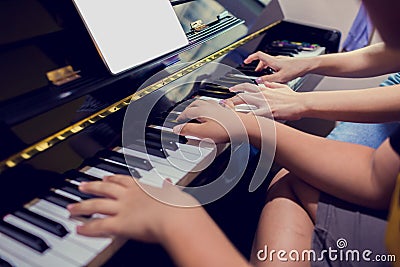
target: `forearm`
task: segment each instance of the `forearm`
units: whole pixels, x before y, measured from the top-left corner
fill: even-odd
[[[370,148],[358,145],[330,140],[307,134],[294,129],[280,123],[276,123],[276,144],[275,161],[283,167],[287,169],[306,182],[318,189],[332,195],[347,201],[372,208],[386,208],[390,194],[390,187],[377,186],[377,177],[372,164],[374,156],[374,150]],[[264,118],[258,118],[258,120],[251,116],[247,116],[244,121],[252,144],[262,149],[261,143],[268,144],[264,147],[270,147],[269,144],[275,142],[273,134],[267,133],[262,133],[260,129],[271,128],[270,124],[274,122]],[[256,126],[260,122],[260,128]]]
[[[304,60],[309,61],[306,65],[308,66],[308,73],[320,74],[321,75],[339,77],[358,78],[376,76],[399,71],[400,69],[400,51],[398,50],[389,48],[382,43],[372,45],[361,49],[349,52],[324,55]]]
[[[298,94],[300,104],[305,107],[301,115],[303,117],[309,117],[341,121],[364,122],[372,123],[377,122],[400,121],[400,85],[393,85],[395,86],[380,87],[368,89],[341,91],[311,92]]]
[[[162,244],[174,260],[177,266],[193,267],[214,266],[250,266],[247,262],[235,248],[208,215],[202,208],[194,208],[183,213],[181,218],[179,216],[171,216],[171,223],[164,229],[163,240]]]

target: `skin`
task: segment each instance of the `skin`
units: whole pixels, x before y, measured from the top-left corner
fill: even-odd
[[[260,219],[260,225],[255,243],[255,252],[259,249],[261,244],[267,244],[275,249],[309,249],[316,204],[319,189],[350,202],[378,209],[387,209],[400,165],[400,159],[386,142],[377,150],[361,146],[329,140],[305,134],[282,124],[276,124],[277,146],[276,161],[297,175],[293,178],[288,174],[275,181],[271,188],[269,198]],[[79,228],[77,232],[89,236],[118,235],[150,242],[160,242],[174,259],[178,266],[209,266],[215,264],[223,266],[247,266],[245,260],[235,249],[212,221],[201,207],[187,209],[169,206],[151,198],[126,177],[107,177],[104,182],[83,183],[79,188],[84,192],[103,196],[107,198],[84,201],[67,207],[72,215],[83,215],[98,213],[109,215],[109,217],[90,222]],[[207,112],[218,114],[223,113],[225,108],[218,105],[210,105],[204,101],[200,102],[184,111],[183,117],[201,119],[201,124],[190,123],[180,128],[181,134],[199,136],[224,141],[229,139],[223,123],[211,118],[205,118],[200,114]],[[274,121],[247,114],[238,114],[242,121],[252,144],[259,147],[261,143],[261,130]],[[309,264],[302,262],[261,262],[254,259],[254,265],[261,265],[271,263],[275,265],[286,264]],[[172,186],[163,187],[182,198],[190,198]],[[190,253],[182,253],[189,244],[192,249]],[[193,257],[202,257],[203,262],[193,261]],[[190,244],[179,240],[193,240]],[[303,220],[293,220],[295,215]],[[197,231],[192,231],[194,224]],[[207,254],[203,251],[207,246]],[[310,161],[310,156],[316,160]]]
[[[101,213],[109,216],[104,219],[93,220],[77,228],[78,233],[87,236],[106,236],[113,235],[122,236],[146,242],[157,242],[163,245],[174,260],[177,266],[249,266],[245,260],[232,245],[226,237],[205,211],[202,207],[186,208],[171,206],[163,203],[148,195],[143,189],[144,185],[139,185],[129,176],[118,175],[104,178],[104,181],[86,183],[82,183],[78,189],[84,192],[101,196],[106,198],[87,200],[75,205],[69,205],[68,209],[73,216]],[[146,188],[154,193],[170,194],[192,205],[196,203],[195,199],[166,182],[162,189]],[[192,259],[203,259],[198,261]]]
[[[344,53],[324,55],[311,58],[294,58],[278,56],[273,57],[261,52],[250,55],[244,62],[249,63],[255,60],[261,60],[256,70],[260,70],[269,66],[275,69],[276,73],[261,77],[262,82],[264,82],[266,88],[258,88],[265,100],[264,106],[269,106],[273,115],[276,119],[293,120],[308,117],[332,120],[359,122],[381,122],[396,121],[400,119],[400,89],[400,85],[389,86],[384,88],[380,87],[367,89],[344,91],[312,92],[300,93],[295,92],[285,85],[281,85],[273,82],[286,82],[298,77],[311,73],[327,76],[354,78],[368,77],[400,71],[400,51],[397,47],[389,46],[383,42],[365,48],[350,52]],[[244,84],[231,88],[232,91],[254,92],[254,85]],[[236,104],[241,104],[240,95],[231,100]],[[247,103],[252,105],[256,102],[248,97]]]
[[[344,53],[338,53],[322,55],[316,57],[304,58],[295,58],[283,56],[271,56],[262,52],[257,52],[248,56],[243,62],[248,64],[256,60],[261,60],[256,70],[259,71],[269,66],[276,71],[274,74],[262,76],[262,80],[265,81],[285,83],[297,77],[310,73],[336,77],[359,78],[368,77],[381,75],[398,71],[400,68],[400,52],[398,47],[390,47],[385,43],[379,43],[364,48]]]
[[[255,115],[267,117],[273,116],[276,120],[297,120],[303,118],[317,118],[330,120],[373,123],[400,121],[400,85],[389,86],[358,90],[338,91],[322,91],[301,93],[295,92],[287,86],[282,84],[276,83],[265,82],[265,87],[260,87],[253,84],[241,84],[230,88],[231,91],[238,92],[243,92],[229,100],[235,105],[244,103],[257,106],[261,112]]]
[[[277,250],[281,249],[302,251],[311,248],[311,238],[320,190],[352,203],[379,210],[387,210],[400,166],[400,160],[387,141],[376,150],[363,146],[330,140],[302,133],[285,125],[277,123],[276,128],[277,139],[275,161],[290,171],[285,174],[280,174],[273,182],[268,194],[268,199],[261,215],[251,257],[251,263],[255,266],[309,266],[309,262],[293,262],[269,261],[260,261],[256,258],[257,252],[267,244],[269,248]],[[249,114],[245,115],[241,114],[241,118],[247,130],[248,135],[252,144],[260,148],[261,136],[269,142],[274,142],[267,133],[262,134],[262,129],[267,129],[272,121],[268,119],[256,117]],[[203,132],[197,124],[195,132],[190,123],[181,129],[181,134],[198,134],[213,139],[214,137],[208,134],[208,130],[216,127],[214,120],[206,120],[202,122]],[[225,135],[222,131],[218,134]],[[223,139],[219,135],[217,139]],[[216,108],[215,113],[219,112]]]
[[[308,249],[310,245],[312,227],[315,219],[315,210],[320,191],[325,191],[353,203],[359,204],[378,209],[387,209],[396,176],[400,168],[400,160],[387,142],[375,150],[356,145],[328,140],[306,134],[277,123],[276,127],[277,145],[276,160],[291,172],[281,173],[273,182],[270,189],[268,199],[260,219],[260,223],[254,245],[255,251],[266,243],[274,248]],[[84,192],[97,194],[106,198],[85,201],[68,207],[72,215],[104,213],[109,217],[92,221],[78,228],[79,233],[90,236],[119,235],[144,241],[161,243],[171,255],[178,266],[244,266],[248,265],[201,207],[186,209],[169,206],[149,197],[129,177],[115,176],[105,178],[104,182],[82,183],[80,189]],[[239,118],[246,131],[246,136],[241,136],[241,131],[228,131],[234,136],[227,136],[228,120],[221,121],[208,115],[224,113],[228,114],[224,107],[197,103],[182,114],[188,118],[196,118],[202,123],[198,124],[189,123],[174,129],[181,134],[206,137],[223,142],[231,138],[249,138],[252,144],[259,147],[262,141],[271,142],[268,138],[268,134],[261,135],[263,127],[273,122],[269,119],[256,117],[251,114],[237,114],[235,118]],[[400,19],[396,14],[400,3],[393,0],[365,0],[364,2],[378,28],[390,48],[400,47],[400,41],[396,28]],[[252,263],[257,266],[309,266],[308,262],[301,262],[257,261],[252,253]],[[195,201],[172,186],[165,185],[161,190],[169,192],[179,198]],[[201,261],[192,260],[200,257]],[[295,218],[291,214],[301,216]],[[186,250],[189,245],[191,250]]]

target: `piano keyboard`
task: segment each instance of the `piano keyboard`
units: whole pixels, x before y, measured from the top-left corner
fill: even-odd
[[[147,148],[133,145],[128,148],[117,147],[112,150],[105,150],[98,153],[95,158],[88,160],[83,168],[65,173],[65,182],[59,186],[50,190],[48,195],[34,200],[15,212],[6,215],[0,223],[0,258],[4,265],[15,266],[87,266],[115,241],[111,238],[94,238],[81,236],[76,233],[76,227],[91,218],[71,218],[67,209],[67,205],[95,197],[78,191],[78,187],[81,182],[101,180],[105,175],[120,174],[130,175],[132,173],[143,183],[160,187],[165,178],[170,178],[175,185],[183,181],[192,173],[192,179],[197,171],[207,166],[214,159],[216,147],[210,146],[197,146],[178,142],[170,144],[165,150],[156,148],[149,143]],[[191,181],[187,180],[186,185]]]
[[[188,185],[202,169],[206,168],[227,145],[217,147],[211,143],[201,142],[197,138],[177,136],[172,132],[172,128],[179,123],[174,119],[192,102],[187,100],[184,104],[154,120],[158,123],[148,125],[145,135],[146,139],[125,147],[116,147],[111,150],[100,151],[92,158],[85,161],[81,168],[64,173],[65,181],[50,189],[47,195],[38,197],[19,209],[8,214],[0,222],[0,266],[75,266],[100,265],[111,255],[100,257],[107,251],[115,251],[123,244],[124,240],[113,238],[96,238],[81,236],[76,233],[76,227],[91,219],[90,217],[83,217],[71,218],[67,209],[67,205],[95,197],[78,191],[78,187],[81,182],[97,181],[108,175],[119,174],[133,175],[142,183],[154,186],[161,187],[165,178],[170,178],[173,184]],[[192,98],[217,101],[234,96],[227,88],[250,79],[254,81],[257,77],[268,74],[266,69],[262,72],[254,72],[254,66],[242,66],[237,69],[246,76],[236,76],[230,73],[213,83],[203,83]],[[239,111],[246,112],[255,108],[254,106],[242,105],[235,108]],[[103,216],[98,214],[93,217]],[[163,139],[161,145],[161,135]]]

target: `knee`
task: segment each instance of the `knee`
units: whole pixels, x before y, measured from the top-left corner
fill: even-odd
[[[297,178],[298,179],[292,179],[290,182],[290,188],[298,202],[308,214],[313,222],[315,223],[316,216],[318,203],[320,194],[320,191],[308,184]]]
[[[316,189],[308,184],[304,182],[299,178],[286,170],[281,170],[274,178],[267,192],[267,204],[283,198],[296,203],[302,207],[309,215],[312,221],[315,222],[316,215],[320,192]]]

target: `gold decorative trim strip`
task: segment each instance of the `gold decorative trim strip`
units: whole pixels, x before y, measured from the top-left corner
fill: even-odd
[[[196,62],[141,90],[135,93],[84,119],[38,142],[19,152],[0,162],[0,173],[9,168],[13,168],[24,161],[29,159],[49,149],[59,143],[76,134],[106,117],[129,105],[130,103],[139,99],[186,75],[215,60],[235,49],[258,37],[269,29],[281,22],[282,21],[278,21],[249,35]]]

